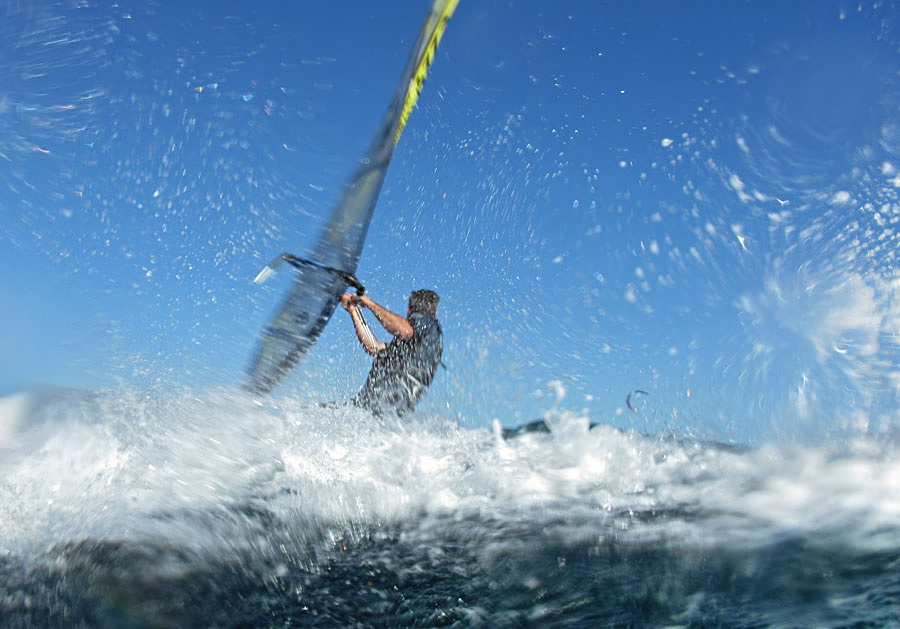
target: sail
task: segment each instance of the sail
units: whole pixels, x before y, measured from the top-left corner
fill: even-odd
[[[459,0],[435,0],[424,25],[413,47],[408,63],[383,120],[364,158],[346,186],[343,195],[309,256],[316,263],[299,267],[293,282],[280,306],[262,332],[260,341],[248,372],[246,388],[258,393],[267,393],[287,374],[315,342],[334,312],[340,297],[349,284],[341,274],[330,272],[326,266],[351,274],[355,273],[375,206],[395,147],[421,90],[447,23]]]

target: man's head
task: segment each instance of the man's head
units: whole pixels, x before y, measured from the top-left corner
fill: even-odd
[[[409,299],[408,310],[410,314],[416,312],[432,316],[436,315],[437,306],[439,301],[439,297],[435,292],[426,289],[418,290],[412,292]]]

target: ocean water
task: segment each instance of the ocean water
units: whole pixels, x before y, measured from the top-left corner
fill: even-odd
[[[0,458],[0,612],[5,627],[398,626],[762,626],[877,627],[900,624],[900,466],[895,448],[865,438],[835,446],[771,445],[751,448],[587,425],[597,419],[559,410],[547,414],[553,432],[503,441],[496,421],[493,428],[467,429],[435,415],[412,422],[378,420],[356,409],[323,409],[298,398],[282,397],[260,402],[228,389],[166,393],[50,391],[6,397],[0,403],[3,449]]]
[[[369,366],[342,311],[273,398],[252,399],[237,389],[263,325],[282,298],[289,273],[255,288],[252,277],[281,250],[302,254],[321,231],[383,114],[427,7],[418,3],[295,3],[0,0],[0,627],[606,627],[900,627],[900,132],[900,12],[895,1],[850,4],[828,0],[720,3],[463,0],[448,28],[420,99],[394,155],[357,273],[374,299],[402,313],[409,289],[433,286],[440,294],[446,362],[414,417],[402,423],[317,404],[356,392]],[[553,431],[503,441],[502,430],[542,416]]]

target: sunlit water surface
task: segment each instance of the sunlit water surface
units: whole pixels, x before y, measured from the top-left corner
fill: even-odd
[[[554,432],[504,441],[496,430],[463,428],[437,417],[413,424],[377,420],[355,409],[321,409],[289,397],[263,404],[226,390],[156,396],[62,391],[6,398],[2,402],[4,449],[0,470],[1,608],[7,626],[54,624],[100,626],[318,625],[448,625],[518,626],[533,623],[807,625],[897,622],[900,591],[900,468],[895,451],[862,439],[842,448],[766,446],[755,450],[588,426],[589,418],[555,411],[546,417]]]

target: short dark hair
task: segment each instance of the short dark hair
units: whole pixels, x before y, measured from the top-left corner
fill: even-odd
[[[409,299],[409,310],[412,312],[417,312],[433,316],[435,316],[439,300],[439,296],[434,291],[423,289],[412,292]]]

